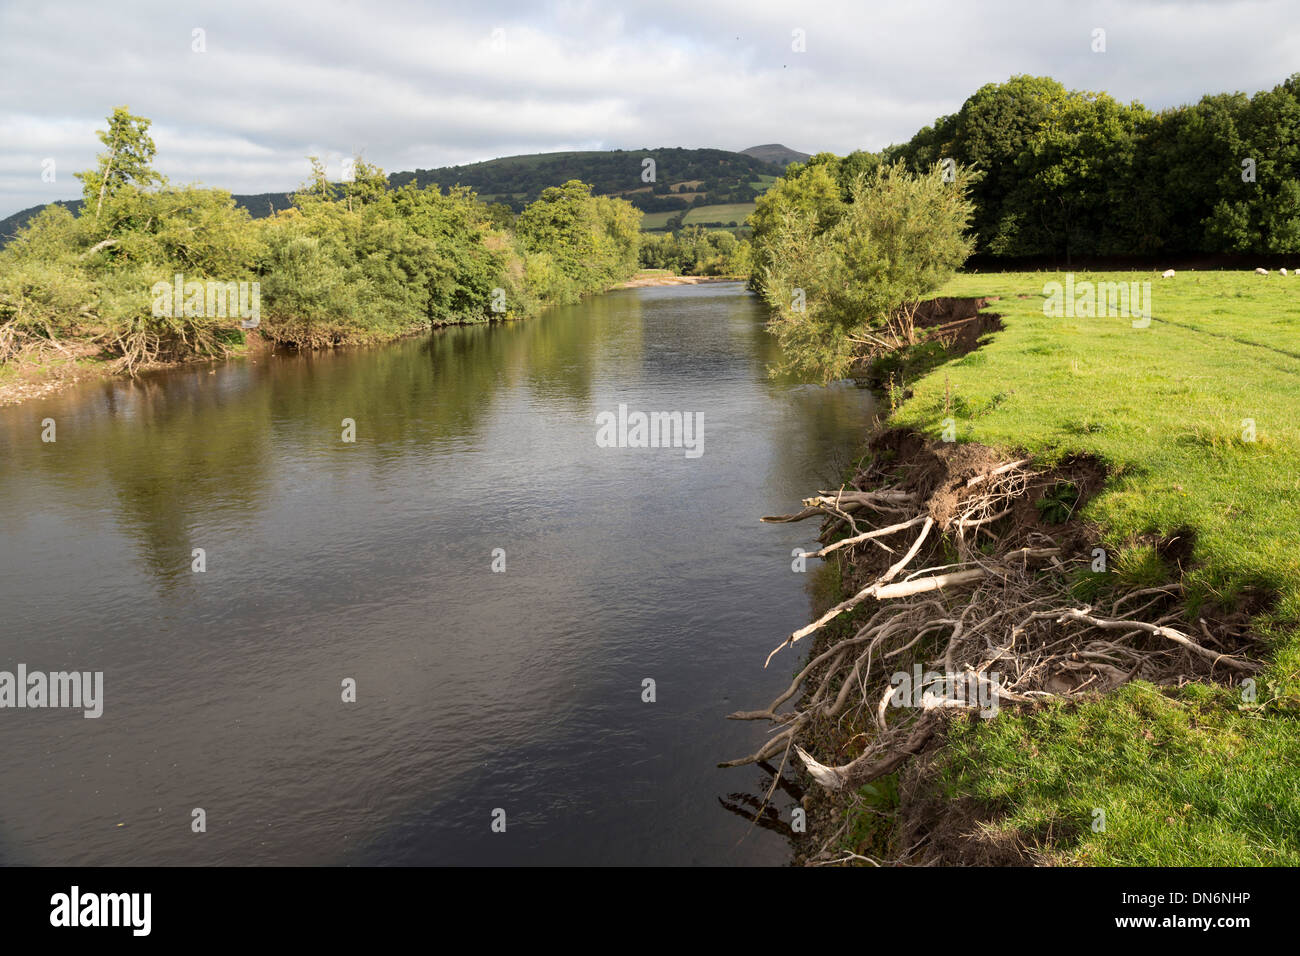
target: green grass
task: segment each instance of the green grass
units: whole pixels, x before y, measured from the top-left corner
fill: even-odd
[[[745,220],[755,210],[755,202],[710,205],[694,207],[687,211],[683,219],[685,225],[707,222],[718,222],[727,223],[734,220],[738,226],[743,225]],[[662,229],[670,218],[680,214],[680,211],[672,212],[646,213],[642,221],[642,228],[646,230]]]
[[[938,436],[948,394],[959,438],[1054,461],[1074,452],[1092,454],[1107,463],[1112,479],[1080,514],[1097,525],[1117,564],[1135,582],[1158,572],[1138,536],[1193,535],[1192,565],[1185,577],[1194,607],[1207,600],[1231,607],[1248,594],[1276,597],[1276,607],[1255,617],[1271,667],[1257,682],[1265,708],[1238,712],[1239,694],[1194,688],[1166,695],[1136,687],[1087,705],[1059,705],[1028,717],[1007,713],[957,734],[946,784],[987,800],[1012,824],[1044,837],[1043,824],[1055,813],[1061,817],[1046,845],[1065,860],[1125,864],[1213,864],[1298,862],[1300,769],[1300,627],[1300,323],[1300,278],[1191,272],[1166,281],[1153,274],[1076,274],[1077,281],[1151,281],[1153,307],[1150,328],[1133,328],[1130,318],[1059,318],[1044,316],[1045,282],[1065,280],[1063,273],[959,275],[939,294],[1002,296],[987,309],[1000,314],[1005,327],[974,352],[940,366],[911,384],[915,392],[896,413],[895,423]],[[1093,833],[1079,810],[1110,806],[1106,832]],[[1254,419],[1255,441],[1245,440],[1243,419]]]
[[[1017,718],[955,722],[948,736],[945,771],[948,796],[972,796],[1000,814],[996,826],[1050,848],[1057,863],[1079,865],[1300,865],[1300,789],[1296,785],[1296,767],[1300,765],[1300,733],[1292,720],[1249,718],[1234,709],[1240,698],[1229,691],[1194,685],[1174,699],[1145,683],[1128,684],[1109,697],[1070,707],[1056,706]]]

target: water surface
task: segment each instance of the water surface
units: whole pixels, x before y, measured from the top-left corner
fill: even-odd
[[[850,459],[867,428],[871,397],[851,387],[813,388],[766,377],[774,353],[759,303],[736,283],[616,292],[521,324],[453,329],[381,348],[251,359],[90,386],[0,411],[0,669],[104,671],[106,701],[99,720],[66,710],[0,710],[0,862],[11,864],[151,864],[786,863],[787,840],[728,809],[764,793],[772,779],[759,767],[720,771],[715,763],[756,749],[768,728],[724,720],[727,712],[763,705],[789,681],[796,655],[761,668],[766,653],[809,614],[805,575],[791,572],[791,549],[812,544],[814,524],[760,525],[759,515],[788,511]],[[623,403],[633,410],[703,413],[704,451],[596,447],[596,415]],[[192,809],[206,811],[207,833],[191,832]],[[44,418],[56,420],[57,442],[40,441]],[[342,419],[356,421],[356,443],[341,442]],[[342,702],[342,681],[356,681],[357,702]],[[205,550],[206,572],[192,572],[193,548]],[[506,833],[491,832],[495,809],[506,811]],[[505,573],[491,571],[495,548],[505,549]],[[645,679],[655,681],[656,702],[642,702]],[[776,805],[788,822],[789,796],[779,790]]]

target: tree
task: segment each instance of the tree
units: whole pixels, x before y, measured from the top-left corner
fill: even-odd
[[[792,163],[781,178],[758,200],[749,220],[753,228],[752,251],[755,270],[750,284],[759,291],[763,291],[765,278],[773,270],[777,246],[784,243],[783,237],[793,223],[798,221],[810,241],[834,226],[843,214],[846,204],[838,179],[841,158],[829,153],[822,153],[810,158],[806,163]]]
[[[571,297],[602,290],[635,270],[637,265],[641,212],[624,200],[591,195],[592,186],[577,180],[570,180],[562,186],[546,188],[538,200],[524,208],[516,222],[516,234],[525,253],[545,254],[571,286]]]
[[[1048,77],[1018,75],[1001,84],[987,84],[966,100],[952,123],[951,140],[946,145],[946,156],[983,173],[983,177],[973,184],[971,194],[976,207],[973,223],[978,247],[981,251],[1016,245],[1020,211],[1008,207],[1008,199],[1014,192],[1019,180],[1017,161],[1034,135],[1043,127],[1052,111],[1066,100],[1066,90],[1060,83]]]
[[[1300,73],[1272,89],[1258,93],[1234,115],[1234,133],[1239,134],[1235,156],[1224,157],[1217,169],[1219,187],[1213,211],[1205,222],[1207,244],[1229,252],[1300,252],[1300,194],[1296,182],[1300,175]],[[1242,162],[1248,162],[1254,175],[1244,176]]]
[[[345,183],[344,191],[348,209],[352,211],[355,205],[359,207],[377,202],[383,198],[389,187],[388,179],[380,167],[366,162],[358,155],[352,160],[352,178]]]
[[[1140,103],[1122,104],[1106,93],[1074,92],[1052,106],[1042,126],[1029,138],[1015,165],[1021,180],[1005,202],[1020,216],[1016,237],[996,250],[1014,254],[1032,250],[1064,254],[1067,267],[1076,253],[1107,254],[1132,251],[1134,158],[1139,148],[1139,131],[1151,115]]]
[[[105,199],[115,196],[128,185],[142,190],[164,180],[151,166],[155,153],[155,145],[148,133],[151,121],[142,117],[132,116],[126,106],[116,107],[108,119],[108,129],[97,131],[97,135],[108,151],[99,155],[96,169],[75,174],[83,183],[83,196],[87,209],[94,202],[95,220],[99,219]]]
[[[815,206],[792,206],[773,223],[766,241],[761,286],[774,314],[768,325],[782,346],[782,359],[774,372],[793,372],[829,381],[845,376],[861,354],[915,343],[910,317],[919,299],[937,289],[970,254],[974,245],[967,233],[973,209],[968,193],[973,175],[963,167],[956,167],[950,182],[941,163],[922,174],[910,173],[900,161],[860,175],[853,184],[849,203],[844,204],[828,227]]]
[[[337,199],[337,193],[333,185],[329,182],[324,163],[316,156],[309,156],[310,172],[308,181],[299,187],[292,197],[294,205],[300,209],[305,210],[309,207],[322,203],[333,202]]]

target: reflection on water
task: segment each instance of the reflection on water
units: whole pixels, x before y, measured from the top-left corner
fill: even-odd
[[[262,357],[85,388],[0,412],[0,670],[103,670],[106,705],[98,721],[70,711],[1,709],[0,862],[44,864],[243,863],[784,863],[791,794],[781,789],[756,827],[749,821],[776,768],[715,769],[716,762],[754,750],[766,729],[722,718],[776,696],[791,674],[760,666],[768,650],[809,613],[802,575],[791,573],[791,549],[811,543],[812,525],[759,525],[759,515],[785,511],[815,485],[832,482],[863,436],[871,398],[855,388],[810,389],[765,376],[773,349],[758,302],[734,284],[618,292],[517,325],[455,329],[377,349]],[[688,460],[679,449],[598,449],[594,416],[617,407],[704,414],[704,456]],[[41,443],[41,419],[57,420],[57,442]],[[206,810],[207,833],[191,833],[192,809]],[[341,442],[343,418],[356,421],[356,443]],[[357,702],[341,701],[342,681],[356,680]],[[490,830],[495,809],[506,810],[506,833]],[[505,549],[506,572],[490,571],[495,548]],[[204,549],[206,572],[190,570],[197,548]],[[654,680],[655,702],[642,702],[644,680]]]

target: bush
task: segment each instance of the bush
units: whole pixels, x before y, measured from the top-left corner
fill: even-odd
[[[973,243],[966,233],[972,210],[966,191],[972,176],[959,167],[954,181],[947,182],[940,164],[924,174],[913,174],[899,163],[855,176],[846,203],[829,191],[835,180],[827,173],[815,173],[796,181],[795,187],[765,211],[761,244],[756,223],[755,236],[759,286],[775,313],[769,324],[784,351],[777,372],[791,371],[828,381],[846,376],[861,354],[915,343],[908,311],[924,296],[936,290],[970,254]],[[798,195],[801,182],[809,186],[808,195]]]

